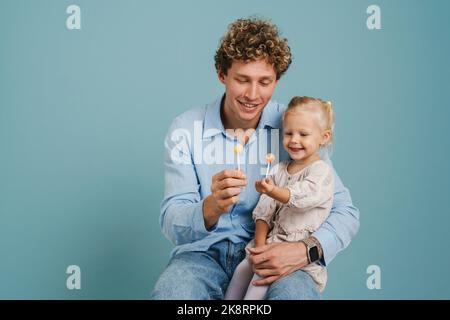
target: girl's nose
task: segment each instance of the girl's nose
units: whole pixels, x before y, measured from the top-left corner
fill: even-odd
[[[294,143],[299,143],[300,141],[300,139],[298,135],[293,135],[291,138],[291,142]]]

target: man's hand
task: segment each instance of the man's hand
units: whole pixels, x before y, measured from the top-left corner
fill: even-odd
[[[308,264],[305,243],[301,242],[295,242],[273,243],[269,245],[265,245],[260,247],[248,248],[250,254],[250,261],[252,261],[254,272],[263,279],[261,279],[254,282],[253,285],[268,285],[282,277],[300,269]]]
[[[273,191],[275,187],[275,184],[271,178],[264,178],[266,179],[262,179],[255,182],[255,186],[256,190],[260,193],[264,193],[265,194],[269,193]]]
[[[240,193],[242,187],[247,185],[247,181],[244,173],[238,170],[227,169],[218,173],[212,177],[211,191],[211,195],[205,198],[203,206],[203,213],[205,221],[205,226],[207,229],[213,226],[218,220],[221,214],[229,211],[234,204],[238,202]]]

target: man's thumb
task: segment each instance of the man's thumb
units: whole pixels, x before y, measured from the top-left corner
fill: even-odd
[[[264,246],[255,247],[251,248],[250,246],[248,249],[248,251],[252,254],[258,254],[265,251],[267,249],[267,245],[262,245]]]

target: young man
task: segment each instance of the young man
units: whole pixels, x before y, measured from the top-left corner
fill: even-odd
[[[267,152],[278,153],[279,161],[287,159],[287,154],[282,150],[280,140],[281,117],[285,107],[270,100],[280,78],[287,70],[291,62],[291,53],[286,39],[281,38],[275,25],[260,19],[240,19],[231,24],[216,53],[215,60],[219,80],[225,85],[225,95],[205,107],[188,111],[174,119],[165,141],[165,196],[162,202],[160,222],[164,235],[176,245],[169,264],[157,282],[152,295],[152,299],[222,299],[236,266],[245,256],[244,247],[252,237],[254,230],[252,211],[260,197],[254,187],[254,182],[263,176],[266,163],[263,158]],[[359,211],[352,204],[349,192],[335,173],[335,190],[333,208],[327,221],[308,240],[297,242],[271,244],[251,250],[251,260],[258,275],[262,277],[257,284],[270,286],[265,299],[319,299],[320,295],[310,276],[300,269],[308,264],[317,261],[327,265],[348,244],[359,228]],[[242,153],[234,154],[233,149],[237,140],[244,145]],[[241,170],[236,170],[237,162]]]

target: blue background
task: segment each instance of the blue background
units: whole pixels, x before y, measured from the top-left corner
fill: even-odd
[[[450,1],[356,1],[205,1],[32,1],[0,0],[0,299],[146,299],[167,262],[171,246],[159,230],[159,206],[163,193],[163,138],[173,117],[189,108],[201,106],[217,98],[224,91],[215,74],[213,59],[219,40],[234,19],[255,14],[272,19],[290,41],[295,60],[275,91],[274,99],[286,103],[295,95],[310,95],[332,100],[337,114],[333,162],[361,212],[361,228],[351,245],[329,265],[329,280],[324,299],[450,299],[449,213],[448,121],[450,117],[448,98],[450,69]],[[372,3],[381,7],[382,30],[368,30],[366,9]],[[66,9],[72,3],[81,7],[81,30],[68,30]],[[81,290],[68,290],[66,268],[73,263],[81,268]],[[368,265],[378,265],[381,269],[381,290],[369,290],[366,285]]]

